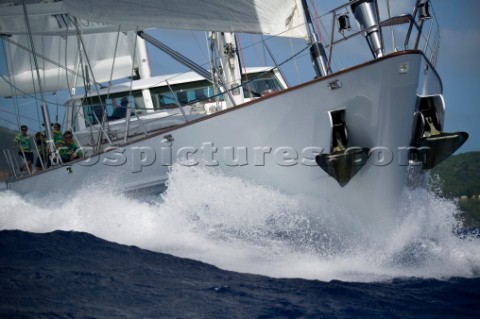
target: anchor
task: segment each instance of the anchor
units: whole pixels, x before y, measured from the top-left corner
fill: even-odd
[[[341,122],[333,125],[333,133],[334,137],[332,140],[331,154],[320,154],[315,157],[316,162],[327,174],[335,179],[339,184],[342,187],[346,186],[356,173],[362,168],[369,158],[369,149],[362,147],[348,147],[348,142],[345,123],[342,116],[339,116]],[[335,118],[334,113],[331,118]]]
[[[416,156],[423,160],[423,170],[428,170],[433,168],[452,154],[465,143],[469,136],[467,132],[460,132],[448,133],[439,131],[435,126],[431,117],[426,117],[425,121],[429,129],[425,131],[424,135],[415,142],[416,150]]]

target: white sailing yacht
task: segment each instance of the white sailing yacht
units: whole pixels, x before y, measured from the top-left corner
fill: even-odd
[[[0,91],[3,96],[31,95],[43,103],[43,120],[47,127],[48,140],[52,141],[47,104],[42,93],[66,88],[71,95],[66,102],[64,128],[72,131],[86,157],[66,163],[56,160],[56,147],[50,142],[50,151],[54,164],[40,172],[20,176],[12,155],[5,154],[13,173],[6,187],[21,193],[66,190],[72,191],[107,179],[123,191],[138,193],[164,191],[171,165],[200,165],[287,193],[324,198],[365,215],[367,220],[373,220],[396,205],[404,188],[459,148],[469,136],[465,133],[444,133],[443,128],[445,109],[441,79],[435,68],[439,45],[439,31],[430,0],[411,1],[411,8],[404,12],[390,0],[350,0],[318,17],[312,18],[306,0],[169,1],[145,0],[132,2],[123,0],[64,1],[1,0],[0,35],[8,48],[6,56],[9,73],[0,79]],[[316,77],[305,83],[289,87],[281,73],[282,61],[273,67],[253,68],[241,66],[234,33],[254,33],[262,35],[305,38]],[[205,69],[146,33],[150,28],[184,29],[209,31],[212,63]],[[193,70],[188,73],[151,77],[147,64],[144,40]],[[124,107],[122,116],[114,116],[114,110]],[[321,26],[323,37],[319,35],[314,25]],[[117,79],[131,77],[124,84]],[[347,66],[339,68],[337,59]],[[27,55],[33,56],[34,60],[25,60]]]

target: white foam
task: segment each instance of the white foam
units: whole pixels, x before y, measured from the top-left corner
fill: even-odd
[[[425,191],[407,192],[404,207],[398,213],[399,219],[391,222],[398,226],[388,234],[380,230],[375,234],[364,230],[351,212],[341,211],[327,200],[285,195],[276,190],[249,184],[239,178],[227,177],[218,172],[200,167],[187,167],[179,165],[172,168],[168,191],[155,201],[146,202],[129,198],[115,193],[113,185],[101,185],[96,188],[82,191],[70,198],[62,194],[52,194],[46,197],[20,196],[10,191],[0,191],[0,229],[18,229],[34,232],[48,232],[56,230],[84,231],[107,240],[203,261],[224,269],[280,277],[297,277],[323,280],[368,281],[387,280],[394,277],[410,276],[436,278],[446,278],[454,276],[470,277],[479,275],[480,255],[480,240],[472,238],[461,238],[453,233],[458,225],[455,216],[458,212],[454,203],[436,197]]]

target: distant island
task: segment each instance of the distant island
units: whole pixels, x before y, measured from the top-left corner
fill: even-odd
[[[441,184],[437,186],[435,182],[430,182],[431,190],[440,196],[447,198],[456,200],[462,213],[460,217],[463,222],[465,227],[480,228],[480,151],[464,153],[452,156],[433,169],[430,175],[431,181],[435,181],[437,177]]]
[[[441,163],[431,171],[430,178],[430,185],[431,191],[442,197],[454,200],[456,201],[461,212],[460,217],[466,227],[480,228],[480,151],[476,152],[468,152],[452,156]],[[8,176],[8,166],[3,154],[3,149],[10,148],[16,132],[4,127],[0,127],[0,148],[2,151],[0,162],[0,181],[6,180]],[[438,184],[437,180],[441,181]]]

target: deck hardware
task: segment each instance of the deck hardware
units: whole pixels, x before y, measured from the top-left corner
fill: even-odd
[[[348,13],[343,13],[339,15],[337,19],[338,20],[339,28],[339,32],[343,35],[345,31],[347,31],[351,29],[351,26],[349,17]]]
[[[419,14],[419,19],[422,20],[427,20],[431,18],[430,9],[430,5],[428,0],[418,6]]]
[[[338,89],[342,87],[342,83],[338,80],[335,80],[328,83],[328,87],[331,91],[332,90]]]
[[[163,137],[164,141],[162,142],[173,142],[174,140],[173,136],[170,134],[165,135]]]
[[[331,119],[332,126],[331,133],[331,138],[330,153],[317,155],[315,159],[317,164],[330,176],[334,178],[341,187],[345,187],[354,176],[366,163],[370,155],[369,149],[362,147],[349,147],[345,110],[337,110],[329,112]]]

